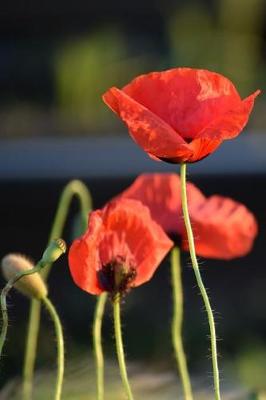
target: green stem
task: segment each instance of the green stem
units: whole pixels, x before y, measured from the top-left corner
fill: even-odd
[[[182,336],[183,312],[183,294],[182,281],[181,270],[180,255],[180,251],[178,247],[174,247],[174,248],[171,252],[171,275],[173,294],[173,308],[172,331],[172,338],[175,355],[180,376],[185,400],[193,400],[192,389],[189,375],[187,365],[185,353],[183,345]]]
[[[107,293],[102,293],[99,297],[98,295],[95,311],[93,327],[93,338],[94,352],[96,368],[97,382],[97,400],[104,400],[104,360],[102,346],[101,333],[102,327],[102,323],[107,297]]]
[[[189,215],[187,198],[186,185],[186,164],[181,164],[180,174],[181,176],[181,192],[182,206],[185,224],[189,245],[190,254],[193,268],[198,286],[203,299],[204,303],[207,313],[210,331],[211,343],[211,351],[213,371],[214,382],[215,400],[221,400],[220,393],[219,373],[217,351],[217,343],[214,318],[208,295],[201,277],[196,255],[193,232],[192,229]]]
[[[88,218],[88,214],[92,209],[92,200],[91,195],[85,184],[78,180],[73,180],[66,185],[64,189],[60,198],[57,210],[50,234],[48,242],[49,243],[54,239],[61,237],[62,235],[70,205],[72,200],[76,195],[80,203],[80,206],[82,222],[83,231],[85,231],[87,226]],[[52,265],[50,265],[42,271],[42,276],[46,281],[51,269]]]
[[[2,290],[1,293],[1,299],[2,321],[2,326],[0,338],[0,356],[1,358],[3,348],[6,338],[8,326],[8,315],[6,302],[6,298],[9,292],[13,287],[16,282],[20,280],[24,276],[33,274],[40,271],[43,267],[43,263],[38,263],[36,266],[29,270],[24,271],[22,272],[18,272],[14,277],[10,279]]]
[[[36,355],[37,343],[40,325],[40,318],[41,302],[34,299],[31,301],[30,316],[27,335],[26,342],[26,350],[24,362],[23,374],[22,397],[23,400],[31,400],[32,398],[33,378]]]
[[[61,195],[48,242],[49,243],[54,239],[61,238],[69,209],[72,199],[76,196],[80,203],[83,228],[85,232],[87,225],[88,214],[92,207],[92,201],[90,193],[86,186],[80,180],[73,180],[66,185]],[[32,300],[31,304],[27,337],[23,371],[23,400],[31,400],[32,395],[33,377],[36,355],[37,343],[40,324],[40,313],[41,307],[39,301]],[[47,280],[51,267],[51,264],[46,269],[42,271],[42,277]]]
[[[64,343],[62,326],[60,320],[56,311],[53,305],[50,300],[46,297],[45,296],[42,300],[48,311],[52,320],[53,320],[55,328],[57,345],[57,373],[56,386],[55,391],[54,400],[60,400],[62,395],[62,390],[64,371]]]
[[[127,396],[128,400],[133,400],[133,395],[130,386],[127,374],[123,345],[121,329],[120,308],[120,295],[119,293],[114,296],[113,302],[114,320],[114,327],[116,344],[116,348],[121,377]]]
[[[8,315],[6,301],[7,292],[12,288],[7,287],[7,284],[3,290],[2,289],[1,296],[1,300],[2,320],[2,326],[0,338],[0,357],[1,357],[4,344],[5,344],[8,326]]]

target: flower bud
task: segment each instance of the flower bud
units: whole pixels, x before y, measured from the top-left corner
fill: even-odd
[[[50,243],[44,252],[41,261],[42,264],[47,265],[45,264],[50,264],[56,261],[62,254],[66,252],[66,244],[64,240],[62,239],[55,239],[50,242]]]
[[[37,271],[35,273],[24,276],[17,281],[14,285],[15,288],[23,294],[31,298],[42,299],[47,296],[48,291],[46,286],[41,276]],[[13,278],[14,278],[16,274],[32,269],[34,266],[25,256],[18,254],[7,254],[2,260],[1,265],[4,278],[8,281]]]

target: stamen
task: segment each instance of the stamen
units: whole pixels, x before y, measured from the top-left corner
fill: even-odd
[[[136,268],[131,265],[128,266],[125,261],[125,258],[119,256],[114,260],[103,266],[98,272],[98,278],[100,285],[102,289],[113,294],[120,293],[122,294],[128,291],[130,287],[130,283],[135,279],[136,275]]]

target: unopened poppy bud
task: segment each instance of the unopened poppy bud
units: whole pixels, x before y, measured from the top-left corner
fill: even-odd
[[[54,262],[64,253],[66,252],[66,244],[64,240],[60,239],[55,239],[54,241],[53,239],[46,249],[43,254],[41,261],[44,265],[53,263]]]
[[[23,294],[31,298],[42,299],[47,296],[48,291],[46,286],[43,280],[38,272],[24,276],[14,283],[14,287]],[[8,281],[13,278],[19,273],[30,270],[35,267],[25,256],[18,254],[7,254],[2,260],[1,265],[4,278]]]

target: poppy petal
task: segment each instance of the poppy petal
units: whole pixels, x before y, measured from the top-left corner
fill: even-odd
[[[253,108],[255,99],[260,93],[260,90],[258,90],[242,101],[233,108],[222,115],[217,119],[215,119],[206,127],[199,133],[198,137],[203,139],[220,140],[230,139],[238,136],[248,122],[249,116]]]
[[[186,142],[166,122],[122,91],[116,88],[111,88],[103,95],[103,99],[108,106],[126,123],[130,134],[137,144],[147,152],[157,157],[168,157],[175,156],[178,149],[187,153],[191,153],[187,146]]]
[[[154,72],[139,76],[122,89],[126,94],[159,117],[169,125],[184,138],[194,139],[201,130],[215,119],[229,110],[239,103],[241,99],[236,89],[230,80],[223,76],[217,73],[202,69],[182,68],[177,68],[159,72]]]
[[[231,199],[215,195],[209,198],[198,207],[191,208],[190,213],[191,221],[195,238],[196,253],[201,256],[208,258],[212,258],[228,260],[246,255],[251,249],[258,230],[257,223],[255,217],[245,206]],[[186,234],[184,230],[182,247],[188,251],[188,243],[186,238]]]
[[[191,151],[193,152],[191,156],[186,161],[190,162],[191,163],[198,161],[206,157],[216,150],[220,145],[222,142],[222,140],[205,138],[200,137],[200,138],[195,139],[188,145]],[[182,162],[183,159],[177,159],[179,160],[175,162]]]
[[[72,244],[70,248],[68,257],[70,270],[73,280],[80,288],[89,293],[97,295],[103,292],[99,285],[96,272],[100,266],[99,261],[98,246],[101,235],[102,227],[101,211],[95,211],[90,214],[88,229],[86,233],[80,238],[75,240]]]

